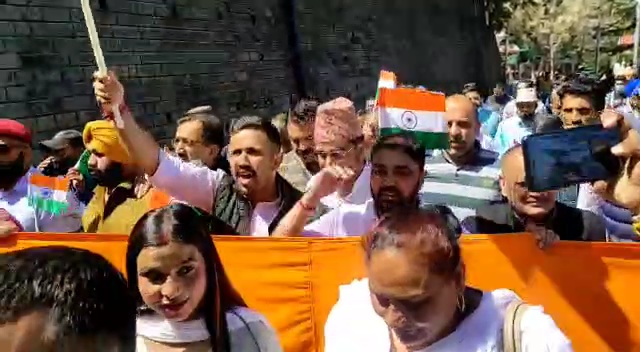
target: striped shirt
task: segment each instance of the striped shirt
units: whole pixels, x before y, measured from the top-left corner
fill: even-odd
[[[475,158],[465,165],[455,165],[445,158],[445,153],[441,152],[426,158],[425,163],[425,177],[420,194],[422,204],[439,204],[449,206],[459,220],[475,215],[476,209],[486,206],[502,199],[498,182],[500,173],[497,153],[482,149],[476,145],[477,150]]]

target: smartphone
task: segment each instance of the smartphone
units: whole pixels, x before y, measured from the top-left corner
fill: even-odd
[[[530,135],[523,142],[523,149],[525,164],[525,181],[529,190],[535,192],[558,190],[571,185],[607,179],[619,173],[621,165],[620,159],[610,152],[610,148],[621,142],[621,136],[618,129],[606,129],[599,125],[590,125],[567,130]]]

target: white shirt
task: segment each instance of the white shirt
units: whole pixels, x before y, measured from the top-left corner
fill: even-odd
[[[251,236],[258,237],[269,237],[269,226],[274,219],[277,215],[279,211],[279,204],[277,200],[273,202],[267,202],[257,203],[254,208],[251,215],[251,222],[250,226]]]
[[[371,302],[368,279],[354,281],[348,285],[341,286],[338,301],[331,310],[325,326],[325,352],[389,352],[391,347],[387,325],[382,318],[375,313]],[[512,301],[519,299],[514,292],[504,289],[490,292],[485,292],[479,306],[449,335],[419,352],[448,352],[453,351],[476,352],[495,352],[502,351],[502,328],[506,309]],[[573,351],[571,344],[549,315],[545,314],[541,306],[532,306],[523,314],[521,322],[521,344],[523,352],[568,352]]]
[[[226,174],[223,170],[214,170],[185,161],[161,151],[159,155],[159,165],[157,171],[149,179],[154,186],[162,190],[177,201],[185,203],[212,213],[212,209],[217,186]],[[262,237],[269,236],[269,225],[277,215],[278,209],[277,202],[257,203],[251,213],[250,236]]]
[[[363,204],[353,204],[345,203],[325,214],[315,221],[305,226],[303,231],[303,235],[308,236],[340,237],[360,236],[368,232],[375,226],[377,219],[373,199],[371,199]]]
[[[334,209],[344,204],[363,204],[372,198],[370,182],[371,176],[371,166],[368,162],[363,168],[360,174],[354,183],[351,193],[343,198],[339,194],[337,191],[325,197],[320,200],[323,205],[330,209]],[[309,180],[307,188],[308,190],[317,178],[317,173]]]
[[[515,99],[513,99],[506,104],[502,112],[502,120],[517,116],[517,107],[516,103],[517,103]],[[537,106],[535,112],[537,114],[546,112],[545,111],[545,107],[543,103],[539,100],[538,99]]]
[[[82,228],[82,215],[84,211],[84,207],[76,198],[72,192],[68,192],[67,202],[69,203],[69,210],[60,215],[55,215],[42,210],[37,210],[29,205],[29,179],[31,175],[40,172],[35,168],[31,168],[17,183],[14,188],[8,191],[0,191],[0,209],[5,209],[9,213],[19,222],[25,232],[40,232],[63,233],[76,232]]]

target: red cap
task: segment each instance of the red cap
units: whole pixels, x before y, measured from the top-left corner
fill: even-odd
[[[0,119],[0,137],[11,137],[19,140],[28,144],[32,144],[32,138],[31,131],[25,126],[21,123],[15,120],[9,119]]]

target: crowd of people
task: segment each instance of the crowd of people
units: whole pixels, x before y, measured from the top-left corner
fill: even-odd
[[[124,85],[111,73],[94,75],[94,93],[104,116],[87,124],[82,131],[62,131],[37,146],[48,155],[38,166],[33,166],[32,132],[17,120],[0,119],[0,236],[29,232],[130,234],[126,257],[126,279],[102,257],[86,251],[60,247],[22,249],[0,256],[0,344],[15,352],[48,350],[73,351],[96,350],[86,346],[102,346],[105,351],[281,351],[277,336],[265,317],[248,307],[227,276],[210,234],[284,237],[303,236],[326,237],[363,236],[367,278],[341,288],[341,295],[325,324],[326,351],[504,351],[512,340],[528,351],[571,351],[571,343],[541,307],[527,305],[508,288],[485,293],[467,285],[458,239],[468,233],[499,234],[531,232],[542,250],[559,241],[639,241],[635,217],[640,211],[640,139],[629,120],[640,114],[640,91],[632,77],[617,77],[613,96],[621,96],[619,105],[602,93],[602,84],[579,76],[558,83],[546,104],[533,81],[519,81],[512,98],[499,83],[487,99],[475,83],[466,84],[459,93],[447,96],[445,116],[450,144],[447,150],[427,150],[406,133],[380,136],[375,108],[357,112],[353,102],[341,97],[325,102],[303,98],[286,113],[271,119],[247,115],[234,120],[228,128],[209,106],[195,107],[178,120],[173,145],[163,147],[138,122],[127,105]],[[624,166],[616,178],[545,192],[532,192],[526,186],[522,140],[532,134],[598,123],[621,130],[623,142],[612,149]]]

